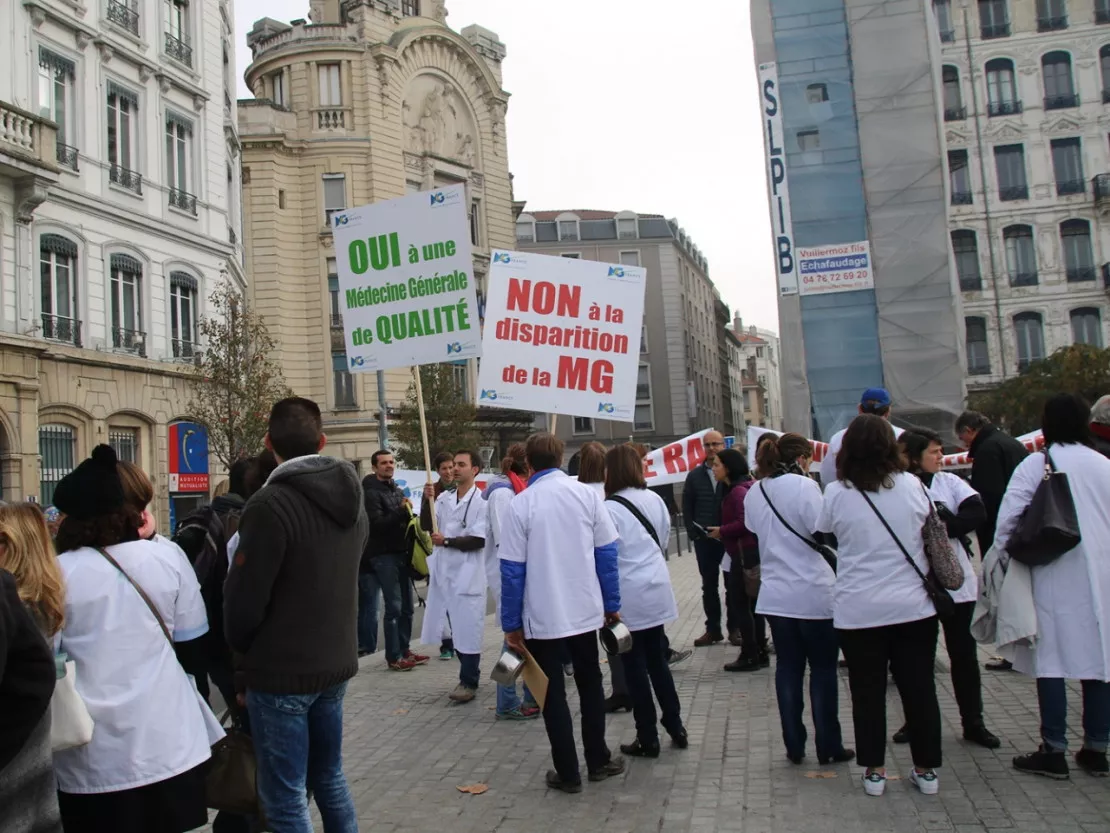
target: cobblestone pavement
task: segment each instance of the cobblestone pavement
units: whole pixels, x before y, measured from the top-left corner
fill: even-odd
[[[987,724],[1004,740],[1001,750],[990,751],[964,744],[943,648],[938,653],[938,685],[944,722],[945,765],[940,770],[940,795],[929,798],[918,794],[905,777],[911,764],[907,747],[889,745],[887,764],[893,777],[883,798],[866,798],[859,783],[861,769],[855,764],[818,767],[812,747],[802,767],[785,760],[774,693],[773,670],[731,675],[720,670],[738,651],[725,645],[696,650],[693,657],[673,669],[691,742],[687,751],[666,747],[658,760],[630,760],[625,775],[599,784],[586,783],[583,794],[572,796],[546,790],[542,780],[551,763],[543,722],[498,722],[494,715],[495,686],[486,678],[501,641],[493,616],[487,621],[482,686],[477,701],[457,707],[445,698],[456,682],[457,664],[436,661],[405,675],[387,671],[381,653],[366,658],[346,697],[345,765],[363,831],[467,833],[569,833],[573,831],[743,831],[747,833],[920,833],[924,831],[1098,833],[1110,832],[1110,779],[1094,779],[1074,768],[1071,782],[1055,782],[1014,772],[1009,764],[1013,754],[1032,750],[1038,743],[1038,719],[1033,681],[1016,674],[983,672]],[[668,629],[674,647],[688,647],[703,629],[699,577],[693,555],[669,560],[682,618]],[[609,718],[607,737],[612,748],[635,737],[632,717],[624,714]],[[846,744],[854,745],[846,672],[842,671],[840,709]],[[1071,742],[1078,749],[1080,720],[1078,687],[1069,690]],[[901,707],[892,685],[888,713],[889,731],[900,725]],[[460,794],[456,786],[487,783],[490,791],[478,796]]]

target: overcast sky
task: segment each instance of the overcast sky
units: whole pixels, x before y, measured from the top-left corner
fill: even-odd
[[[749,323],[777,331],[776,287],[767,207],[760,115],[749,25],[749,4],[740,0],[709,0],[686,4],[665,0],[448,0],[448,24],[457,31],[475,22],[496,32],[509,50],[503,66],[505,89],[512,94],[507,118],[510,166],[516,198],[526,200],[529,210],[564,209],[631,210],[676,218],[709,259],[710,275],[728,305]],[[308,15],[308,0],[236,0],[237,54],[241,97],[249,95],[241,76],[251,58],[244,40],[254,21],[266,15],[286,22]]]

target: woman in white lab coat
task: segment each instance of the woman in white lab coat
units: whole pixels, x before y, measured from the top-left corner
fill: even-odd
[[[584,444],[579,453],[577,478],[580,482],[588,485],[595,489],[604,498],[605,492],[606,450],[602,443],[592,441]]]
[[[1089,405],[1076,394],[1058,394],[1045,403],[1042,425],[1047,450],[1029,456],[1015,469],[1002,502],[994,545],[1004,550],[1044,476],[1047,454],[1056,470],[1066,473],[1076,510],[1082,542],[1050,564],[1031,568],[1037,631],[1035,650],[1018,646],[1013,661],[1016,670],[1036,677],[1041,720],[1042,746],[1036,751],[1013,759],[1017,770],[1059,779],[1068,779],[1066,701],[1066,680],[1082,680],[1084,747],[1075,755],[1076,764],[1092,775],[1110,775],[1106,753],[1110,732],[1110,461],[1093,449],[1089,426]]]
[[[631,650],[620,655],[633,703],[637,737],[633,743],[621,745],[621,751],[630,756],[659,757],[660,747],[657,719],[652,693],[658,698],[662,714],[660,722],[679,748],[688,746],[687,734],[681,719],[679,700],[669,666],[664,626],[679,616],[664,554],[670,531],[670,517],[665,502],[646,487],[640,455],[631,445],[619,445],[610,450],[605,457],[605,504],[618,531],[618,566],[621,594],[621,618],[634,635]]]

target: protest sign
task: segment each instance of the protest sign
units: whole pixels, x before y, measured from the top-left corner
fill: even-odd
[[[495,250],[490,269],[479,381],[479,405],[630,422],[634,420],[646,273],[641,267]]]
[[[651,451],[644,458],[644,471],[646,483],[649,487],[684,482],[688,473],[705,460],[705,452],[702,439],[713,428],[706,428],[696,433]]]
[[[418,470],[395,469],[393,480],[396,486],[402,491],[403,495],[411,501],[414,514],[419,515],[423,499],[423,489],[428,480],[426,472]],[[481,492],[487,485],[492,475],[482,474],[475,481],[475,485]]]
[[[480,350],[479,320],[464,186],[458,185],[337,212],[332,219],[347,362],[350,372],[366,372],[478,357]]]

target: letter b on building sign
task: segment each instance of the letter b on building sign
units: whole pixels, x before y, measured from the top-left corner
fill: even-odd
[[[777,237],[778,270],[780,275],[792,274],[794,270],[794,259],[792,249],[792,242],[789,236],[784,235]]]

